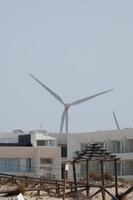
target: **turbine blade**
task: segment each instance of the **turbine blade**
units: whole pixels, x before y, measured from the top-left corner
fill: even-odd
[[[51,94],[53,95],[51,96],[54,96],[59,102],[60,100],[60,104],[61,102],[64,106],[64,103],[61,97],[54,92],[40,81],[34,76],[33,75],[29,73],[30,76],[35,80],[44,88]]]
[[[105,91],[91,96],[80,99],[75,101],[69,104],[72,105],[76,105],[84,102],[96,97],[102,95],[111,91],[113,91],[113,89],[112,89]]]
[[[66,117],[66,111],[65,108],[62,114],[61,119],[60,129],[60,133],[64,132],[63,131],[64,122]]]

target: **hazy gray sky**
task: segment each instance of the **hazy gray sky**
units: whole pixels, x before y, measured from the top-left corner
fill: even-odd
[[[10,131],[17,128],[28,129],[39,128],[40,124],[48,131],[59,131],[60,119],[63,110],[63,106],[32,79],[28,76],[28,72],[34,75],[63,98],[65,102],[68,102],[112,88],[116,89],[110,93],[71,108],[69,112],[69,130],[72,132],[111,129],[116,128],[112,115],[112,110],[114,110],[117,116],[121,128],[132,127],[133,121],[133,92],[132,88],[133,82],[133,0],[101,1],[97,0],[93,1],[83,0],[69,0],[65,1],[59,0],[1,0],[0,3],[0,131]]]

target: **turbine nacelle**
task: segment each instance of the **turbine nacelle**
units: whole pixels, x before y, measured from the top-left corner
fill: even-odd
[[[69,109],[70,108],[70,104],[65,103],[64,105],[65,109]]]

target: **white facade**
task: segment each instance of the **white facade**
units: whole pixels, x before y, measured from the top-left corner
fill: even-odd
[[[67,141],[68,146],[67,144],[68,155],[67,159],[72,161],[75,150],[76,151],[80,151],[84,149],[87,144],[92,143],[98,143],[108,151],[114,154],[116,154],[116,156],[120,158],[120,163],[118,163],[118,175],[120,176],[129,177],[133,177],[133,129],[124,129],[120,130],[102,131],[86,133],[82,133],[68,134]],[[106,164],[105,167],[106,171],[109,172],[113,173],[112,165],[110,164]],[[96,166],[96,167],[98,171],[98,166]],[[83,167],[81,170],[82,171]]]
[[[7,165],[11,166],[11,163],[15,165],[15,163],[19,165],[18,173],[39,176],[43,176],[47,178],[53,178],[60,179],[63,174],[64,162],[73,160],[73,156],[75,152],[83,150],[88,143],[98,143],[108,151],[117,155],[117,157],[121,158],[118,168],[118,175],[125,177],[133,177],[133,128],[129,129],[123,129],[117,130],[103,131],[80,133],[63,134],[55,133],[48,133],[41,131],[32,131],[22,132],[21,130],[10,133],[0,133],[0,143],[18,143],[18,135],[29,134],[31,135],[31,146],[25,147],[17,146],[0,146],[0,170],[3,170],[2,163],[3,161],[4,165],[3,166]],[[78,166],[78,173],[80,178],[85,173],[85,169],[84,165]],[[113,169],[111,164],[105,166],[105,170],[112,173]],[[72,178],[72,169],[70,166],[69,173],[70,178]],[[10,174],[12,171],[12,167],[7,168],[7,170]],[[98,171],[98,167],[97,163],[95,167]],[[23,168],[22,166],[26,166],[28,168]],[[28,171],[31,165],[31,171]],[[93,168],[94,171],[94,165]]]
[[[0,144],[1,142],[0,149],[0,172],[7,173],[12,173],[31,176],[41,177],[53,179],[53,178],[58,179],[62,178],[61,177],[61,152],[60,148],[56,144],[56,139],[52,137],[45,135],[41,133],[32,132],[31,134],[30,132],[31,140],[31,146],[20,146],[22,145],[15,146],[18,141],[18,135],[24,135],[24,133],[22,134],[14,133],[10,133],[6,135],[2,134],[0,134]]]

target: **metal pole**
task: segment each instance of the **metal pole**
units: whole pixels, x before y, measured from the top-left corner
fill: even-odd
[[[68,108],[66,106],[65,110],[66,108],[66,133],[68,133]]]

